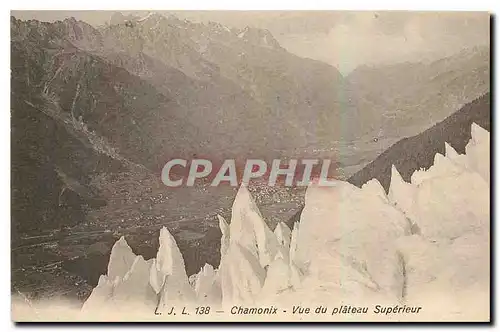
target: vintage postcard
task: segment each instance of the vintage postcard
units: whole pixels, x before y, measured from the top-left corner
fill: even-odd
[[[10,16],[11,54],[11,315],[14,322],[122,322],[490,322],[490,118],[490,13],[481,12],[340,11],[115,11],[12,11]]]

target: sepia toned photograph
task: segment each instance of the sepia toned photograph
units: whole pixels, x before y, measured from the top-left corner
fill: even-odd
[[[19,10],[10,12],[10,38],[11,320],[20,322],[491,322],[491,279],[490,138],[491,122],[490,69],[492,15],[488,12],[416,11],[179,11],[114,11]]]

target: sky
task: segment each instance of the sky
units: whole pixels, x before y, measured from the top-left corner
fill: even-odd
[[[202,22],[214,21],[230,27],[243,28],[247,26],[268,29],[286,50],[298,55],[326,62],[338,68],[343,74],[347,74],[359,65],[387,64],[408,61],[432,60],[448,56],[468,47],[489,45],[490,35],[490,21],[489,14],[485,12],[418,12],[400,11],[362,12],[340,11],[173,11],[168,13],[191,21]],[[20,19],[36,19],[46,21],[60,20],[72,16],[93,25],[101,25],[108,21],[114,11],[13,11],[12,15]],[[134,12],[136,14],[145,15],[149,12]]]

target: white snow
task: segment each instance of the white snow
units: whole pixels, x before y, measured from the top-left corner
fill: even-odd
[[[128,244],[123,236],[115,243],[111,251],[110,258],[108,265],[108,278],[113,281],[116,278],[123,278],[125,275],[131,268],[135,260],[136,256]]]
[[[289,253],[289,258],[291,263],[296,261],[295,260],[297,249],[297,242],[299,227],[299,223],[295,221],[291,236],[290,246]]]
[[[429,179],[441,177],[452,176],[458,175],[464,171],[464,167],[454,162],[449,158],[437,153],[435,156],[433,165],[427,170],[420,170],[416,171],[412,174],[411,181],[412,184],[418,186],[424,182]]]
[[[196,302],[202,305],[212,304],[212,305],[221,303],[222,295],[220,285],[220,281],[218,277],[217,272],[211,265],[205,264],[201,269],[199,273],[194,276],[194,287],[196,295],[197,300]]]
[[[227,255],[224,256],[219,269],[221,281],[222,295],[222,305],[225,307],[230,307],[236,303],[241,304],[253,304],[263,285],[266,275],[266,270],[260,264],[257,258],[246,248],[237,243],[232,243]]]
[[[434,178],[427,181],[418,187],[415,202],[416,210],[418,210],[418,216],[415,220],[424,236],[430,238],[447,238],[452,239],[462,235],[469,231],[478,230],[488,226],[490,221],[489,210],[489,186],[478,173],[465,172],[459,175]]]
[[[389,201],[398,209],[402,211],[405,215],[409,219],[414,222],[416,218],[414,207],[415,193],[416,187],[404,181],[400,174],[397,170],[394,164],[391,169],[391,179],[388,196]]]
[[[135,255],[123,237],[121,237],[115,244],[112,249],[108,266],[108,274],[100,276],[98,284],[93,290],[90,296],[84,304],[82,308],[82,313],[106,317],[108,310],[102,311],[101,308],[107,308],[110,310],[154,310],[156,303],[156,295],[149,282],[150,266],[153,260],[145,261],[143,257]]]
[[[291,236],[291,231],[288,226],[285,223],[282,222],[278,223],[275,229],[274,233],[280,245],[288,250],[289,250],[290,246]]]
[[[483,179],[489,183],[490,177],[490,153],[489,155],[490,147],[490,141],[489,132],[478,126],[477,124],[473,123],[471,127],[471,131],[472,137],[468,144],[467,144],[465,148],[469,163],[469,166],[480,175],[484,178]]]
[[[365,194],[371,197],[379,197],[382,201],[387,203],[388,201],[387,195],[385,193],[384,189],[380,183],[377,179],[371,179],[360,188],[363,190]]]
[[[311,282],[312,291],[328,289],[343,300],[352,300],[364,293],[375,293],[397,299],[401,292],[400,285],[404,282],[399,259],[394,243],[396,239],[409,233],[410,225],[403,214],[391,205],[381,200],[366,196],[363,190],[343,181],[338,181],[334,187],[309,187],[306,196],[305,207],[301,217],[294,262]]]
[[[165,227],[160,231],[160,247],[156,258],[148,261],[134,254],[124,238],[119,239],[112,250],[107,276],[102,276],[83,308],[82,313],[111,311],[126,304],[154,310],[159,300],[159,310],[175,305],[208,304],[226,309],[236,305],[273,305],[291,309],[292,305],[327,305],[331,307],[346,304],[361,306],[408,304],[421,306],[425,309],[421,316],[344,316],[326,316],[327,320],[401,319],[414,320],[487,320],[489,316],[489,236],[490,232],[489,161],[489,133],[474,124],[471,129],[473,137],[467,145],[465,155],[459,155],[449,144],[445,144],[445,156],[437,154],[429,170],[418,170],[411,176],[411,183],[406,183],[393,165],[389,195],[375,179],[368,182],[360,189],[344,181],[336,181],[332,187],[311,186],[307,189],[304,210],[291,231],[282,221],[272,233],[245,185],[240,187],[233,204],[230,224],[218,215],[221,232],[221,261],[217,270],[207,264],[188,281],[182,256],[173,237]],[[315,316],[296,318],[287,315],[285,319],[321,319]],[[220,319],[240,319],[222,315]]]
[[[457,152],[449,143],[445,142],[445,156],[453,160],[454,159],[458,157],[459,155]]]
[[[269,228],[263,218],[256,204],[245,185],[241,185],[233,203],[232,210],[232,214],[230,228],[230,244],[238,244],[258,259],[262,267],[269,265],[279,251],[280,247],[275,235]]]
[[[292,286],[292,273],[291,268],[288,261],[282,258],[278,258],[272,262],[267,271],[267,274],[261,292],[260,297],[261,299],[274,300],[276,296],[286,290],[290,289]],[[274,303],[271,300],[269,304]]]
[[[218,215],[217,215],[219,222],[219,227],[221,231],[222,235],[221,240],[221,247],[220,251],[221,253],[221,257],[223,257],[227,251],[228,247],[229,247],[230,231],[229,226],[226,221],[222,216]]]

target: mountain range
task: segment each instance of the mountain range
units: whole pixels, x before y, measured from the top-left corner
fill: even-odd
[[[374,132],[378,132],[379,136],[409,137],[421,132],[437,122],[441,121],[467,103],[479,97],[489,91],[490,81],[490,60],[489,49],[485,47],[475,47],[463,50],[455,55],[431,62],[410,63],[410,62],[388,65],[380,65],[375,67],[367,66],[358,67],[346,77],[348,89],[352,94],[357,108],[369,117]]]
[[[127,216],[135,223],[146,220],[158,228],[166,215],[185,218],[187,204],[203,214],[223,205],[229,207],[235,191],[225,188],[210,194],[199,188],[189,188],[190,192],[170,190],[161,186],[160,173],[165,162],[173,158],[206,158],[215,163],[227,158],[242,160],[249,158],[274,159],[317,157],[334,159],[338,167],[355,166],[360,168],[371,162],[390,145],[405,137],[419,133],[445,118],[463,105],[489,92],[489,49],[478,48],[466,50],[451,57],[430,63],[409,63],[372,67],[360,67],[344,78],[334,66],[315,60],[302,58],[289,52],[279,44],[269,31],[250,27],[237,29],[214,23],[195,23],[172,16],[153,14],[144,17],[115,15],[105,26],[93,26],[73,18],[52,22],[11,19],[11,162],[12,246],[24,245],[27,234],[33,236],[95,223],[104,228],[112,228]],[[374,176],[386,187],[387,165],[400,155],[391,151],[389,161],[378,161],[351,178],[352,184]],[[156,199],[152,193],[167,196],[172,208],[160,212],[142,202]],[[284,202],[276,192],[266,198],[270,202]],[[23,265],[20,255],[13,252],[13,266]],[[400,169],[403,178],[416,166]],[[449,137],[459,130],[450,126]],[[488,107],[485,97],[478,104]],[[98,222],[88,216],[99,214]],[[189,225],[193,229],[208,226]],[[181,249],[188,245],[179,240]]]

